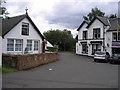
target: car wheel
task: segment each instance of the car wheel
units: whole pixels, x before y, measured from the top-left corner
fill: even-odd
[[[115,61],[110,61],[110,64],[113,64],[114,62]]]
[[[107,63],[110,61],[108,59],[104,61]]]
[[[95,62],[98,60],[94,59],[94,63]]]

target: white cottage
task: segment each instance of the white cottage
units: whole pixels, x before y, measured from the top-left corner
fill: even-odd
[[[91,22],[85,21],[84,20],[82,24],[81,24],[77,30],[78,32],[78,42],[76,44],[76,54],[87,55],[92,57],[96,50],[97,51],[106,51],[110,53],[111,56],[114,53],[120,53],[120,30],[117,37],[117,24],[119,24],[120,26],[120,18],[112,18],[110,19],[102,17],[97,16],[97,17],[94,18]]]
[[[27,13],[26,14],[14,17],[11,17],[3,20],[2,23],[3,24],[2,31],[2,45],[3,45],[2,49],[2,53],[18,54],[23,54],[27,53],[31,54],[38,53],[42,53],[43,48],[42,47],[44,39],[43,35],[41,34],[39,30],[31,19]]]

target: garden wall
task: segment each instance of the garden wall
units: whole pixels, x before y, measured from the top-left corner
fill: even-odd
[[[8,67],[18,68],[16,69],[20,70],[26,69],[34,67],[44,64],[45,64],[56,61],[57,59],[58,61],[58,54],[56,53],[41,53],[43,54],[38,54],[24,55],[15,55],[7,54],[3,54],[2,60],[2,64],[5,65],[10,66]]]

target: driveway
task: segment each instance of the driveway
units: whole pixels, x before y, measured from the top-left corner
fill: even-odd
[[[66,53],[59,53],[59,61],[54,62],[49,64],[37,67],[29,70],[17,72],[5,74],[3,74],[3,88],[117,88],[118,86],[118,65],[114,65],[107,63],[97,63],[93,62],[93,58],[85,56],[79,56],[74,54]]]

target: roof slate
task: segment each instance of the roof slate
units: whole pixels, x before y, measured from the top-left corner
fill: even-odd
[[[120,18],[113,18],[109,19],[110,23],[110,27],[109,30],[116,30],[117,28],[117,24],[120,25]]]
[[[22,20],[27,16],[25,15],[22,15],[18,16],[5,19],[3,19],[2,24],[2,35],[4,36],[6,34],[15,26]]]
[[[110,26],[109,31],[112,30],[116,30],[117,29],[117,25],[118,23],[120,27],[120,18],[110,18],[110,19],[103,17],[98,16],[94,18],[91,22],[87,23],[88,24],[86,28],[89,28],[93,22],[97,19],[106,26]],[[78,32],[79,30],[85,22],[84,20],[83,22],[79,27],[77,30]]]
[[[87,28],[89,28],[89,25],[90,27],[92,23],[97,19],[106,26],[109,26],[109,22],[107,18],[98,16],[97,17],[93,17],[95,18],[88,24]]]
[[[40,36],[42,39],[43,40],[44,40],[44,36],[41,34],[39,30],[31,19],[28,15],[29,14],[24,14],[19,16],[13,17],[12,17],[5,19],[2,20],[2,36],[3,36],[8,33],[11,29],[15,27],[19,22],[25,18],[27,18],[33,26],[34,28]]]

